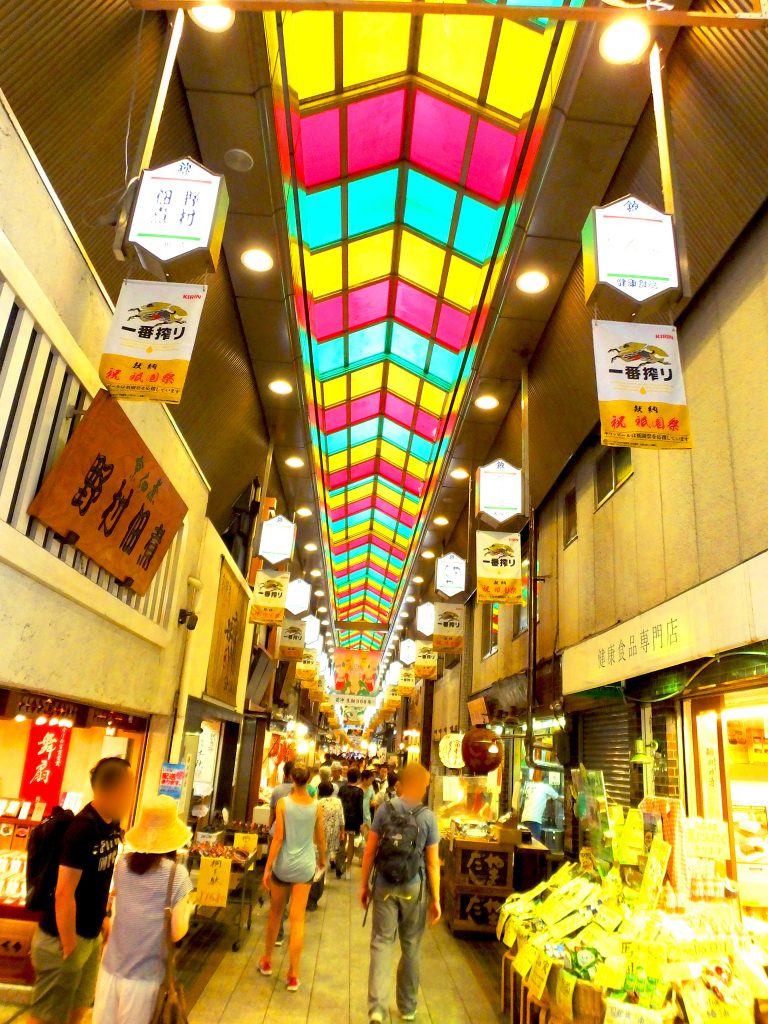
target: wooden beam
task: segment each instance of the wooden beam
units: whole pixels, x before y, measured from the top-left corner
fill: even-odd
[[[298,12],[307,11],[410,14],[419,15],[483,16],[523,23],[536,19],[563,21],[608,23],[629,15],[652,25],[661,27],[690,28],[714,27],[719,28],[753,30],[768,27],[768,14],[753,12],[720,13],[711,11],[660,10],[637,7],[631,9],[608,6],[588,7],[555,6],[551,7],[522,6],[516,7],[470,0],[466,3],[419,0],[226,0],[226,6],[235,11],[257,13],[272,11]],[[200,5],[200,0],[129,0],[134,8],[151,11],[189,10]]]

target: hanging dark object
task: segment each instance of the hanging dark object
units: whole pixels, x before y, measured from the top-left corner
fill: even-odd
[[[467,773],[471,775],[480,775],[487,774],[497,768],[503,760],[502,743],[497,734],[488,728],[480,726],[472,728],[463,735],[461,747]]]

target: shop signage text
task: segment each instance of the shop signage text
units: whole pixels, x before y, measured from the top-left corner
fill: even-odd
[[[450,552],[436,560],[435,589],[447,597],[453,597],[465,590],[466,584],[466,561],[455,553]]]
[[[166,795],[176,800],[180,800],[183,792],[186,773],[186,767],[184,763],[173,763],[167,762],[162,764],[160,779],[160,783],[158,789],[158,795]]]
[[[478,512],[500,524],[522,512],[522,471],[508,463],[503,459],[498,459],[478,469]]]
[[[205,690],[206,694],[232,706],[236,706],[240,667],[246,624],[248,604],[248,594],[226,559],[222,556],[217,602]]]
[[[288,587],[290,582],[290,572],[276,572],[262,569],[257,572],[249,618],[249,622],[265,625],[279,625],[283,620]]]
[[[477,579],[477,602],[493,602],[503,604],[523,604],[521,544],[519,534],[478,531],[476,537]]]
[[[19,796],[22,801],[45,804],[47,813],[60,802],[71,734],[70,727],[53,726],[48,723],[40,725],[32,723],[30,730]]]

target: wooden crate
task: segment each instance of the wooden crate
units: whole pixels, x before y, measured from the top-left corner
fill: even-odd
[[[509,894],[505,887],[485,887],[453,885],[446,881],[444,889],[445,918],[452,932],[465,932],[479,934],[495,934],[500,910]]]

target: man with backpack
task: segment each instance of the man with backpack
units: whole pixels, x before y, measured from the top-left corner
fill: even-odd
[[[129,813],[133,797],[133,779],[130,762],[120,757],[107,757],[98,762],[90,774],[94,798],[78,815],[68,819],[59,813],[40,825],[40,836],[31,835],[28,861],[29,906],[43,912],[32,942],[32,957],[37,979],[39,995],[33,1007],[29,1024],[79,1024],[93,1001],[101,956],[102,936],[108,933],[108,906],[113,870],[121,840],[120,821]]]
[[[360,832],[364,822],[364,806],[365,794],[359,783],[360,776],[357,768],[349,768],[347,782],[341,785],[338,796],[342,804],[344,819],[345,845],[340,846],[336,856],[336,878],[341,878],[345,871],[348,879],[351,877],[351,868],[354,857],[355,841]]]
[[[420,763],[410,763],[400,773],[400,795],[384,802],[377,811],[369,834],[363,860],[361,902],[365,909],[372,908],[372,927],[369,984],[369,1024],[380,1024],[389,1018],[392,956],[399,936],[401,957],[397,973],[397,1003],[402,1021],[414,1021],[419,985],[421,943],[428,915],[433,926],[441,919],[440,874],[438,852],[439,835],[436,817],[423,803],[430,781],[429,772]]]

